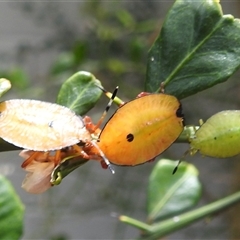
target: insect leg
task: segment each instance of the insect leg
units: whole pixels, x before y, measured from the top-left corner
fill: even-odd
[[[28,165],[35,159],[40,155],[42,154],[42,152],[37,151],[33,152],[30,156],[31,157],[29,157],[23,162],[21,166],[22,168],[26,168],[27,164]]]
[[[187,150],[184,154],[179,160],[176,167],[174,169],[172,173],[174,175],[177,171],[180,164],[184,159],[190,152],[190,150]]]
[[[56,150],[54,158],[54,166],[56,166],[60,163],[62,158],[61,155],[61,150]]]

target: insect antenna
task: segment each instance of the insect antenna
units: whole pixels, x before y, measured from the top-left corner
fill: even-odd
[[[101,86],[97,85],[97,87],[99,87],[108,98],[111,99],[114,93],[112,93],[108,91],[104,88]],[[123,101],[115,95],[114,100],[113,98],[113,102],[119,106],[122,106],[125,102]]]
[[[187,150],[184,154],[179,160],[176,167],[174,169],[172,173],[173,176],[177,171],[180,164],[184,159],[190,152],[190,150]]]
[[[98,127],[99,128],[103,121],[113,102],[115,97],[116,97],[118,90],[118,86],[117,86],[112,94],[112,95],[109,102],[106,107],[106,108],[101,117],[95,126],[95,131]],[[100,89],[104,91],[102,92],[106,92],[107,91],[103,88],[102,88],[99,86]]]
[[[177,171],[179,166],[182,161],[181,159],[180,159],[177,164],[177,165],[174,169],[172,173],[173,176]]]

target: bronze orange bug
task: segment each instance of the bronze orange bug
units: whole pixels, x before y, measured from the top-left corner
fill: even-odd
[[[181,105],[176,97],[162,93],[154,94],[143,93],[137,98],[122,105],[112,116],[101,131],[98,141],[98,145],[110,162],[117,165],[125,165],[134,166],[151,160],[164,151],[176,140],[183,130],[183,116],[181,110]]]
[[[87,159],[92,159],[103,160],[110,170],[114,173],[114,170],[111,168],[110,163],[93,138],[92,135],[95,131],[99,131],[98,128],[102,120],[103,116],[97,125],[92,124],[89,117],[82,118],[69,109],[60,105],[41,101],[33,100],[14,99],[6,101],[0,103],[0,137],[6,141],[22,148],[33,151],[31,155],[23,162],[22,167],[24,168],[32,161],[37,158],[42,151],[51,151],[58,150],[55,154],[55,166],[61,161],[61,149],[71,146],[74,146],[80,157]],[[110,101],[106,110],[107,111],[113,100],[118,90],[116,89]]]
[[[76,144],[81,140],[84,142],[91,139],[90,134],[86,129],[82,118],[78,116],[68,108],[59,105],[41,101],[31,100],[16,99],[5,101],[0,103],[0,136],[8,142],[20,147],[37,151],[46,151],[59,149]]]

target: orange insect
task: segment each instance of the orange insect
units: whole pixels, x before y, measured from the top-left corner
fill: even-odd
[[[118,165],[129,165],[134,166],[151,160],[164,151],[176,140],[183,130],[183,115],[181,111],[181,105],[177,98],[173,96],[161,93],[159,94],[148,94],[144,93],[139,95],[139,98],[126,103],[117,110],[106,124],[100,134],[98,142],[98,146],[104,153],[111,163]]]

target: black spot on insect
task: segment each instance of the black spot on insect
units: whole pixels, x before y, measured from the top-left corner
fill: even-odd
[[[214,140],[217,140],[217,137],[214,137]]]
[[[134,135],[130,133],[131,134],[128,134],[126,138],[128,142],[132,142],[134,139]]]
[[[48,123],[48,126],[51,128],[53,128],[53,121],[52,121]]]

